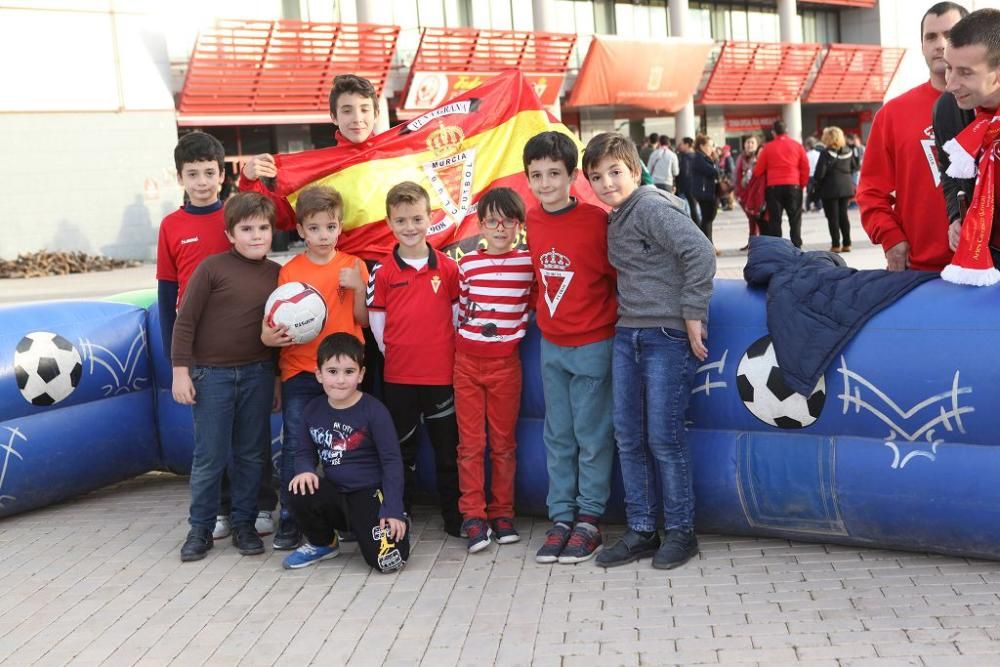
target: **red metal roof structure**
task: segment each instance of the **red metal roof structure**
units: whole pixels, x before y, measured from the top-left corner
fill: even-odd
[[[615,106],[617,114],[638,110],[671,113],[678,111],[691,99],[703,75],[706,60],[714,47],[714,43],[672,38],[650,41],[636,41],[601,35],[593,38],[567,104],[568,107]]]
[[[818,73],[804,101],[809,103],[822,102],[883,102],[885,95],[905,53],[905,48],[889,48],[872,45],[831,44],[821,65]]]
[[[443,102],[481,84],[486,79],[506,70],[517,69],[526,75],[545,104],[554,104],[558,99],[562,84],[577,37],[572,34],[514,31],[484,30],[473,28],[423,28],[420,43],[411,66],[406,88],[401,97],[403,110],[420,111],[434,108]]]
[[[877,0],[809,0],[810,4],[833,5],[846,7],[869,8],[874,8],[877,4]]]
[[[803,88],[812,70],[821,48],[819,44],[808,44],[772,42],[744,42],[726,41],[723,45],[709,79],[698,100],[702,104],[780,104],[793,102],[801,96]]]
[[[368,78],[380,93],[387,79],[400,28],[395,26],[287,21],[259,21],[219,20],[213,29],[200,33],[192,55],[179,102],[179,125],[257,124],[329,121],[329,92],[336,74],[351,73]]]

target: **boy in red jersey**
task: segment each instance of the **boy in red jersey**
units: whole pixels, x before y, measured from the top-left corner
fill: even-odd
[[[545,402],[544,436],[549,484],[547,503],[553,526],[547,531],[545,543],[536,554],[537,563],[577,563],[593,557],[603,544],[598,523],[605,510],[609,494],[614,445],[611,414],[611,360],[616,318],[615,273],[608,260],[607,244],[608,216],[602,209],[573,199],[569,190],[578,165],[578,150],[570,137],[551,130],[532,137],[524,147],[523,162],[529,186],[540,205],[527,212],[528,241],[538,289],[537,323],[541,333],[541,370]]]
[[[350,74],[343,74],[335,77],[329,100],[331,118],[336,126],[335,143],[338,149],[353,150],[362,150],[374,131],[379,111],[377,92],[369,80]],[[275,156],[265,153],[253,157],[243,168],[238,186],[241,191],[254,191],[265,195],[275,204],[277,211],[277,230],[291,230],[295,228],[296,214],[287,198],[294,191],[283,180]],[[267,179],[274,184],[272,188],[260,179]]]
[[[290,510],[288,486],[294,474],[294,466],[291,453],[301,446],[298,442],[305,407],[314,399],[324,395],[324,388],[316,379],[317,348],[328,336],[340,332],[351,334],[364,343],[362,328],[369,323],[365,303],[368,271],[359,258],[337,250],[337,243],[342,229],[343,199],[333,187],[312,186],[303,190],[296,201],[297,231],[306,243],[306,251],[287,262],[279,272],[278,285],[295,282],[308,284],[319,292],[327,304],[326,322],[322,331],[309,343],[293,344],[284,327],[273,328],[263,324],[262,341],[271,346],[281,347],[280,359],[283,436],[280,468],[282,511],[272,547],[277,550],[292,550],[300,545],[301,531]]]
[[[216,138],[203,132],[197,131],[183,135],[173,153],[179,181],[189,200],[182,208],[166,216],[160,224],[157,256],[158,308],[161,335],[166,355],[170,359],[175,320],[183,298],[188,281],[198,266],[209,256],[229,251],[233,245],[227,237],[219,193],[224,180],[224,148]],[[277,494],[273,485],[269,452],[265,457],[265,473],[262,478],[257,501],[259,511],[255,526],[262,535],[274,532],[271,514],[277,503]],[[228,537],[231,531],[229,519],[230,499],[228,474],[223,474],[221,508],[213,533],[216,540]]]
[[[480,232],[487,247],[465,254],[459,261],[460,292],[459,311],[460,324],[456,341],[454,385],[456,412],[460,437],[458,449],[459,482],[462,494],[458,505],[464,519],[463,528],[468,537],[468,551],[475,554],[489,545],[493,534],[501,544],[518,542],[520,538],[513,524],[514,481],[516,469],[516,425],[520,403],[522,379],[518,347],[525,334],[534,276],[529,251],[514,247],[525,219],[524,203],[516,192],[508,188],[493,188],[480,199],[477,210]],[[487,507],[484,489],[484,460],[488,425],[491,472],[490,502]]]
[[[371,331],[386,360],[383,389],[384,401],[391,414],[398,434],[405,470],[404,496],[406,511],[410,512],[414,490],[419,425],[423,420],[435,452],[437,484],[445,531],[456,538],[461,535],[461,515],[458,508],[459,489],[456,457],[458,438],[452,383],[459,288],[457,265],[451,258],[431,247],[426,241],[431,209],[429,195],[419,184],[403,182],[392,187],[386,197],[387,221],[398,243],[373,269],[368,284],[367,302]]]

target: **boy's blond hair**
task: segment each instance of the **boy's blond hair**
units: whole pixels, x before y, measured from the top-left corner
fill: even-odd
[[[622,161],[629,169],[633,176],[640,176],[642,172],[642,164],[635,145],[631,140],[616,132],[606,132],[594,136],[588,143],[584,151],[582,162],[583,171],[585,175],[602,160],[606,158]]]
[[[317,213],[326,212],[338,220],[342,219],[343,209],[343,198],[337,190],[329,186],[316,185],[308,187],[301,192],[296,201],[295,212],[297,220],[301,224],[305,222],[307,218]]]
[[[423,187],[416,183],[411,181],[404,181],[393,186],[386,195],[386,207],[387,219],[391,219],[391,209],[401,204],[417,204],[422,201],[426,204],[427,212],[430,215],[431,208],[429,195]]]

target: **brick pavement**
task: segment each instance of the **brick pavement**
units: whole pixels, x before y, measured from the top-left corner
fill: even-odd
[[[602,665],[735,664],[983,666],[1000,663],[1000,563],[770,539],[701,535],[701,557],[671,574],[651,569],[648,560],[604,572],[592,563],[541,566],[532,561],[547,526],[542,520],[517,519],[524,541],[469,556],[462,541],[446,537],[434,510],[418,512],[411,560],[400,574],[380,575],[370,572],[353,545],[344,545],[341,557],[291,573],[280,569],[281,552],[242,558],[227,541],[199,563],[181,564],[177,553],[186,533],[187,479],[155,472],[75,500],[0,521],[0,662],[6,665],[198,665],[306,665]]]

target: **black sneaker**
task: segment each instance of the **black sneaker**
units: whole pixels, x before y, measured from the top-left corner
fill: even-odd
[[[444,529],[447,534],[453,537],[460,538],[465,538],[469,536],[466,533],[461,519],[452,519],[446,518],[444,521]]]
[[[654,556],[652,564],[655,569],[672,569],[683,565],[699,552],[697,539],[693,531],[679,530],[668,530],[663,544]]]
[[[180,554],[182,562],[189,562],[203,559],[212,548],[213,544],[212,530],[207,528],[199,527],[192,527],[189,532],[183,545]]]
[[[546,539],[543,545],[536,553],[536,562],[544,564],[553,563],[557,562],[570,537],[571,530],[568,524],[561,522],[556,522],[546,533]]]
[[[232,540],[233,545],[237,547],[241,555],[256,555],[264,553],[264,546],[263,542],[252,524],[246,525],[233,525]]]
[[[472,518],[465,521],[462,526],[462,530],[468,535],[468,549],[469,553],[476,553],[486,548],[490,545],[492,532],[485,520],[476,518]]]
[[[339,541],[344,543],[348,543],[357,542],[357,538],[355,534],[351,531],[347,530],[337,530],[336,532],[338,536]]]
[[[294,550],[298,548],[302,540],[302,534],[296,520],[290,516],[282,516],[279,521],[279,524],[272,543],[273,549],[281,551],[288,550]]]
[[[573,564],[583,562],[590,559],[600,551],[602,546],[602,538],[601,533],[597,525],[588,522],[578,521],[573,530],[563,550],[557,559],[560,564]]]
[[[509,544],[518,542],[520,538],[519,534],[514,526],[513,520],[508,517],[498,517],[492,521],[492,526],[496,539],[499,544]]]
[[[613,567],[626,564],[644,558],[653,556],[661,546],[659,535],[656,531],[651,537],[647,538],[630,528],[613,547],[604,549],[597,557],[595,562],[602,567]]]

